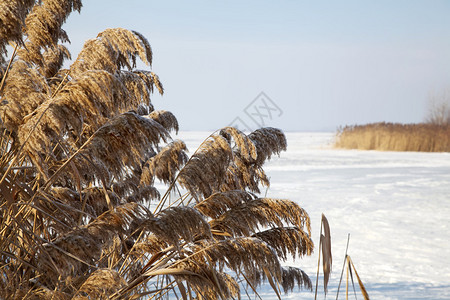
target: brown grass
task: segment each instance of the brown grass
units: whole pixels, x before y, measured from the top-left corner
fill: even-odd
[[[411,151],[434,152],[450,152],[450,125],[438,125],[425,123],[417,124],[374,123],[376,124],[348,126],[338,130],[336,138],[335,147],[339,148],[367,150],[396,151]]]
[[[0,299],[163,299],[167,293],[185,299],[222,299],[239,298],[245,288],[254,287],[266,279],[279,296],[279,285],[287,293],[295,287],[311,289],[311,283],[307,275],[298,268],[282,268],[280,263],[287,259],[310,255],[313,250],[309,215],[293,201],[260,197],[260,187],[270,185],[262,166],[266,160],[286,149],[286,139],[281,129],[261,128],[248,135],[232,127],[226,127],[210,135],[189,159],[185,143],[172,139],[171,133],[178,131],[178,121],[171,112],[154,109],[150,97],[155,90],[163,94],[163,86],[154,72],[134,70],[136,59],[140,59],[150,67],[153,55],[148,41],[139,33],[120,28],[106,30],[87,42],[75,62],[66,70],[62,69],[63,62],[71,55],[59,42],[69,39],[61,26],[72,11],[81,10],[81,0],[11,1],[0,2],[0,65],[2,80],[0,86]],[[6,65],[6,43],[18,46]],[[164,196],[153,184],[157,179],[166,185]]]

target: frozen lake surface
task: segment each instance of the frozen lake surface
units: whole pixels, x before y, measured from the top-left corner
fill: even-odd
[[[388,152],[331,149],[334,133],[286,133],[289,149],[266,164],[265,170],[271,181],[271,186],[267,193],[268,197],[294,200],[309,213],[312,223],[312,236],[317,248],[319,243],[320,219],[322,212],[326,215],[331,227],[333,266],[327,298],[335,299],[344,258],[348,232],[351,236],[348,253],[351,257],[371,299],[450,299],[450,153]],[[308,273],[313,283],[315,282],[318,250],[312,256],[285,264],[299,267]],[[184,139],[192,155],[196,148],[210,133],[206,132],[181,132],[177,138]],[[284,295],[282,299],[313,299],[315,294],[306,291],[296,291],[292,294]],[[277,299],[268,286],[262,286],[261,293],[262,299]],[[324,299],[323,283],[319,282],[319,299]],[[340,299],[345,299],[345,286],[341,286]],[[361,294],[357,294],[359,299],[363,298]]]

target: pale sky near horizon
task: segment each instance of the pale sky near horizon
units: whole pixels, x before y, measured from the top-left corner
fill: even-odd
[[[73,13],[63,27],[68,33],[72,43],[69,48],[75,58],[85,40],[93,37],[106,28],[121,27],[138,31],[148,38],[154,52],[153,71],[159,75],[165,87],[164,97],[153,95],[153,103],[156,109],[170,110],[177,116],[182,130],[213,130],[229,125],[238,118],[250,129],[256,129],[260,125],[277,127],[287,131],[333,131],[339,126],[383,121],[409,123],[422,121],[426,114],[428,94],[450,88],[450,1],[385,0],[381,1],[346,0],[338,1],[236,0],[222,1],[212,0],[172,1],[84,1],[81,14]],[[254,100],[263,91],[267,98]]]

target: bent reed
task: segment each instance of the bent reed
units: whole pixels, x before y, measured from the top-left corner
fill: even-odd
[[[167,295],[181,299],[224,299],[237,298],[267,279],[280,299],[281,288],[286,293],[297,287],[312,289],[310,278],[298,267],[281,267],[284,260],[310,255],[313,250],[309,216],[297,203],[288,200],[260,197],[260,188],[269,186],[269,180],[262,167],[266,160],[286,149],[286,138],[278,128],[261,128],[248,135],[232,127],[226,127],[210,135],[189,158],[184,141],[173,140],[171,135],[179,130],[176,117],[168,111],[154,109],[150,97],[155,90],[163,94],[163,86],[155,72],[134,69],[137,58],[151,67],[153,57],[150,43],[139,33],[120,28],[107,29],[86,42],[77,58],[67,70],[61,67],[71,53],[60,43],[69,40],[61,26],[72,11],[81,11],[81,0],[12,1],[0,2],[0,144],[0,299],[166,299]],[[156,179],[167,185],[167,189],[161,192],[154,185]],[[7,43],[14,49],[7,60]]]
[[[382,123],[348,126],[338,129],[336,136],[335,148],[367,150],[396,151],[445,152],[450,152],[450,125],[441,125],[426,123],[412,124]]]

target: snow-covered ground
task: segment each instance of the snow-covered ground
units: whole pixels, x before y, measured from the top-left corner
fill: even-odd
[[[351,236],[348,253],[351,257],[371,299],[450,299],[450,153],[388,152],[345,150],[331,149],[334,133],[286,133],[289,149],[266,164],[265,171],[271,179],[271,186],[267,193],[269,197],[295,200],[309,213],[312,223],[312,238],[318,247],[321,213],[325,214],[330,224],[332,240],[333,270],[330,281],[328,299],[335,299],[343,263],[348,232]],[[301,267],[315,283],[318,250],[313,255],[287,264]],[[177,138],[184,140],[192,153],[209,132],[181,132]],[[297,292],[283,296],[283,299],[310,299],[315,296],[311,292]],[[268,286],[262,286],[261,293],[263,299],[276,299]],[[319,299],[324,299],[323,283],[319,282]],[[345,286],[341,286],[340,299],[344,299]],[[362,299],[360,292],[357,298]]]

